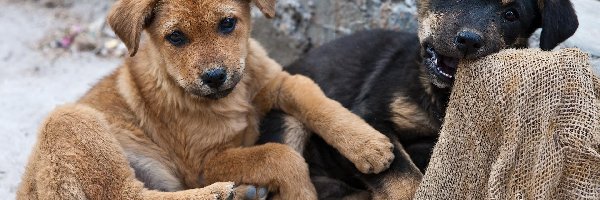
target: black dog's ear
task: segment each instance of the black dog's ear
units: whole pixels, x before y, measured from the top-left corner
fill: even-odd
[[[574,34],[579,25],[576,13],[570,1],[568,0],[539,0],[542,16],[542,29],[540,41],[540,47],[544,50],[551,50],[559,44]]]
[[[159,0],[118,0],[113,6],[108,15],[108,23],[116,34],[124,43],[128,49],[131,57],[135,55],[138,49],[142,31],[147,26],[151,19],[153,10],[157,4]]]
[[[255,4],[261,11],[266,17],[271,18],[275,16],[275,6],[276,0],[253,0]]]

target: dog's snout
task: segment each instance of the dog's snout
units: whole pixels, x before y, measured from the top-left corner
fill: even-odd
[[[478,34],[474,32],[470,31],[460,31],[455,38],[455,44],[457,49],[462,52],[466,55],[471,54],[479,50],[483,45],[483,37]]]
[[[215,68],[217,69],[213,69],[209,70],[202,75],[201,78],[204,84],[205,84],[212,88],[219,88],[225,82],[227,78],[227,74],[225,70],[221,68]]]

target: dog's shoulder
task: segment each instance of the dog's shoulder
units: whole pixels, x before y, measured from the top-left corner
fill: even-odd
[[[123,74],[126,70],[125,66],[121,66],[114,71],[109,75],[103,78],[97,83],[85,94],[79,99],[77,103],[84,104],[102,112],[109,122],[122,124],[128,119],[134,118],[134,114],[129,107],[126,101],[119,90],[119,85],[123,82],[122,78]]]
[[[269,57],[267,52],[259,42],[254,39],[249,39],[247,64],[250,69],[261,72],[266,75],[275,74],[282,71],[282,66],[274,60]]]
[[[351,107],[361,93],[368,92],[372,95],[379,95],[380,93],[369,92],[378,85],[387,85],[379,88],[391,90],[391,86],[399,79],[398,75],[405,78],[404,71],[418,69],[418,66],[413,65],[418,56],[418,45],[416,33],[383,30],[376,30],[362,31],[337,39],[312,50],[284,69],[292,74],[301,74],[309,77],[319,84],[328,96],[338,101],[347,107]],[[398,76],[395,77],[386,74],[390,73]],[[401,62],[399,66],[394,62]]]
[[[254,39],[249,39],[248,51],[248,55],[246,59],[245,71],[247,72],[244,77],[247,86],[251,88],[255,92],[257,92],[265,86],[283,71],[283,67],[273,59],[269,57],[267,52],[262,46],[259,42]]]

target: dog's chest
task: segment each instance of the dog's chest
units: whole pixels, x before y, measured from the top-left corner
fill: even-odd
[[[180,133],[174,133],[181,136],[185,143],[190,143],[198,147],[214,147],[215,145],[224,146],[239,146],[248,145],[249,141],[255,141],[258,136],[257,123],[258,116],[250,109],[243,110],[238,110],[234,112],[218,113],[219,112],[204,113],[197,115],[192,115],[181,118],[173,122],[176,128],[170,130],[176,130]]]

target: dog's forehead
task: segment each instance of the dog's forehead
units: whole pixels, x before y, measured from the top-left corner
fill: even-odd
[[[179,18],[179,17],[187,19],[196,18],[201,18],[207,20],[213,18],[221,18],[224,16],[232,16],[240,13],[243,8],[242,2],[235,0],[173,0],[169,1],[163,1],[162,5],[160,10],[169,13],[168,15]],[[177,15],[172,14],[177,12]]]

